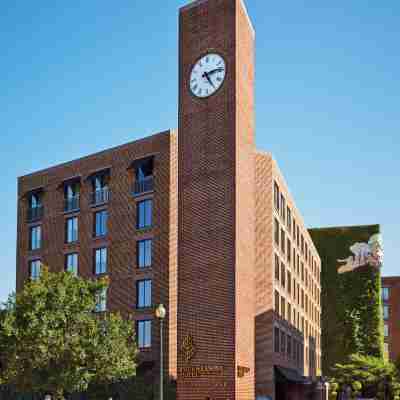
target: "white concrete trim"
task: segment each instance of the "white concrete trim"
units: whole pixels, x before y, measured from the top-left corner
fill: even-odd
[[[247,9],[246,4],[245,6],[244,0],[240,0],[240,2],[242,6],[244,11],[253,34],[253,39],[255,36],[255,30],[249,15]]]

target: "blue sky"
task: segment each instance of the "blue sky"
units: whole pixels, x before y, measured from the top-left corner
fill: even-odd
[[[247,0],[246,4],[256,30],[256,92],[257,144],[260,149],[272,152],[284,173],[299,208],[309,226],[382,223],[385,246],[384,275],[400,273],[396,252],[400,247],[399,228],[400,72],[400,23],[400,3],[395,0],[369,2],[338,0],[334,2]],[[186,2],[174,0],[151,2],[131,0],[112,2],[94,0],[65,2],[45,0],[34,2],[3,0],[0,12],[0,45],[1,49],[0,76],[0,165],[2,173],[2,206],[0,302],[15,286],[16,204],[16,184],[18,176],[148,135],[177,125],[177,9]]]

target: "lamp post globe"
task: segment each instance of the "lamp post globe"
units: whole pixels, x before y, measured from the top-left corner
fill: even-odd
[[[166,310],[163,304],[159,304],[156,308],[155,311],[155,315],[157,319],[163,320],[165,318],[166,314]]]
[[[160,391],[159,400],[163,400],[163,394],[164,390],[163,385],[163,342],[163,323],[164,319],[166,316],[166,310],[163,304],[160,304],[156,307],[155,312],[155,316],[160,322]]]

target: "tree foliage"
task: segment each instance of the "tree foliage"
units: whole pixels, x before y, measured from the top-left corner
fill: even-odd
[[[61,400],[66,393],[83,392],[92,384],[106,384],[129,378],[135,375],[137,349],[134,340],[133,324],[125,320],[118,314],[107,313],[95,314],[96,297],[108,284],[107,280],[90,281],[74,276],[70,272],[50,273],[44,267],[40,280],[28,282],[20,293],[10,297],[0,318],[0,382],[14,386],[19,392],[48,393]]]
[[[379,399],[383,399],[385,390],[390,399],[397,399],[400,394],[400,377],[395,365],[378,357],[368,356],[360,354],[354,354],[349,357],[347,362],[343,364],[336,364],[332,370],[334,378],[330,382],[338,385],[334,385],[336,393],[338,388],[342,388],[345,386],[349,386],[353,389],[353,393],[361,393],[367,397],[375,396]]]

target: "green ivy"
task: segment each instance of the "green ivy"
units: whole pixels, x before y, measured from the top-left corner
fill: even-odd
[[[321,291],[322,364],[323,373],[329,375],[333,366],[346,361],[350,354],[356,353],[383,358],[384,346],[383,325],[381,297],[381,275],[378,269],[367,265],[350,272],[338,274],[337,269],[341,265],[337,260],[346,258],[351,255],[350,246],[357,242],[367,242],[372,235],[380,232],[380,225],[314,229],[309,230],[311,236],[320,256],[322,265],[321,276]]]

